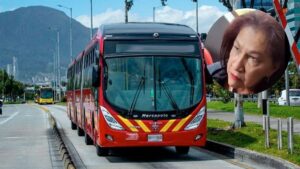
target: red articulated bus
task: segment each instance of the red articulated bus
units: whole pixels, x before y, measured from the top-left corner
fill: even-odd
[[[206,125],[207,115],[206,110],[205,67],[199,35],[186,25],[155,23],[128,23],[126,24],[113,24],[101,26],[97,33],[89,44],[70,65],[68,69],[67,104],[67,112],[71,122],[71,128],[76,129],[79,136],[85,136],[85,144],[95,144],[98,156],[108,155],[109,149],[115,147],[175,146],[177,153],[184,154],[188,153],[190,146],[204,146],[206,141]]]

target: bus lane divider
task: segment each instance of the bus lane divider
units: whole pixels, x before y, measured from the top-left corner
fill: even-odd
[[[228,144],[217,142],[218,141],[207,140],[206,145],[204,148],[205,149],[216,153],[221,154],[226,156],[237,160],[240,161],[251,164],[255,164],[260,167],[263,168],[270,168],[291,169],[299,169],[299,166],[283,159],[269,155],[260,153],[246,149],[233,146]]]
[[[58,141],[60,157],[64,164],[64,169],[73,169],[84,168],[82,167],[76,167],[69,152],[67,147],[64,142],[62,137],[57,126],[57,123],[55,119],[52,115],[49,109],[43,106],[39,106],[37,107],[41,109],[48,114],[50,124],[53,131]]]

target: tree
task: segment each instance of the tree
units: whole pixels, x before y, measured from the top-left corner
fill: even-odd
[[[7,98],[11,101],[13,100],[15,101],[17,97],[22,95],[24,92],[25,87],[23,83],[16,81],[15,81],[13,76],[9,76],[6,72],[7,71],[1,70],[0,73],[0,90],[2,97],[6,97]]]
[[[130,10],[134,3],[133,4],[133,0],[125,0],[125,23],[129,22],[128,21],[128,11]],[[167,0],[160,0],[162,5],[162,6],[166,6],[166,4]],[[198,0],[194,0],[192,1],[196,1]]]
[[[212,90],[216,97],[222,98],[222,102],[225,103],[229,102],[231,100],[232,94],[226,89],[225,89],[216,82],[215,81],[212,87]]]
[[[24,94],[24,90],[25,88],[24,84],[21,84],[23,83],[17,81],[13,81],[13,83],[12,90],[13,88],[12,92],[13,98],[17,98],[15,97],[20,96]]]
[[[6,85],[5,85],[8,78],[8,75],[5,70],[0,70],[0,83],[1,81],[0,86],[0,95],[3,95],[6,87]]]
[[[297,66],[296,68],[295,62],[290,62],[290,64],[288,66],[288,70],[290,78],[290,84],[291,88],[300,88],[300,76],[297,71]]]

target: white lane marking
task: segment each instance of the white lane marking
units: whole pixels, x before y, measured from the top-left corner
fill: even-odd
[[[5,139],[21,139],[23,137],[5,137]]]
[[[4,139],[26,139],[39,138],[47,138],[47,136],[30,136],[24,137],[20,137],[14,136],[16,137],[12,136],[9,136],[11,137],[4,137]]]
[[[8,118],[0,122],[0,126],[1,125],[7,122],[13,118],[18,114],[20,113],[18,112],[16,112],[13,114]]]

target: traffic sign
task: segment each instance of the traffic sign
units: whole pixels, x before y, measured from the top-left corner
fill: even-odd
[[[300,54],[299,50],[297,46],[297,43],[294,38],[290,29],[289,25],[287,24],[287,20],[282,8],[281,7],[279,0],[273,0],[274,7],[276,14],[277,15],[280,22],[285,31],[289,42],[290,48],[291,53],[294,59],[294,61],[296,65],[298,72],[299,76],[300,74]]]

